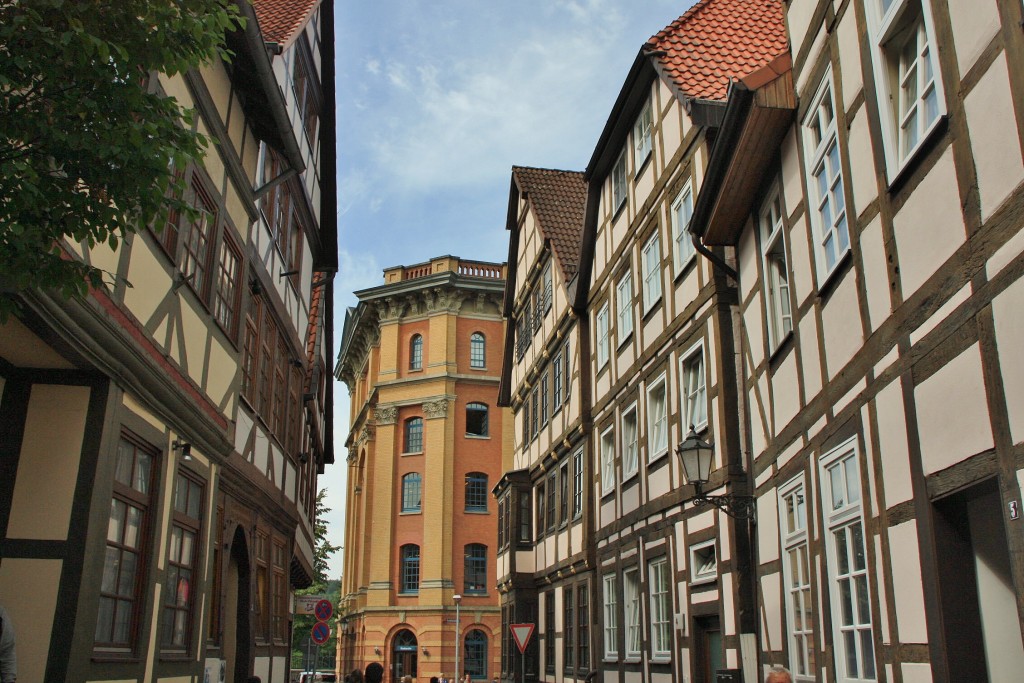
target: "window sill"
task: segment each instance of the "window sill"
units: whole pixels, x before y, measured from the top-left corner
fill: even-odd
[[[648,464],[654,464],[665,458],[668,455],[669,451],[666,446],[666,449],[659,452],[652,456],[648,460]]]
[[[401,455],[402,457],[423,455],[424,451],[420,450],[422,451],[403,452]]]
[[[826,301],[830,296],[844,276],[852,267],[852,248],[848,247],[844,253],[839,258],[832,270],[821,277],[821,281],[818,287],[817,295],[820,300]]]
[[[683,263],[679,265],[674,276],[674,284],[678,286],[685,277],[687,275],[695,268],[696,260],[696,253],[694,252],[687,256]]]
[[[899,192],[916,169],[920,167],[923,161],[948,129],[949,114],[943,114],[936,119],[922,137],[918,144],[903,161],[894,163],[895,169],[889,179],[888,169],[889,165],[887,162],[887,188],[891,196]],[[893,142],[889,135],[886,140],[886,145],[898,146],[898,141]]]
[[[655,311],[659,309],[663,299],[663,295],[659,294],[644,311],[642,317],[642,322],[647,323],[653,315]]]
[[[692,579],[688,584],[692,587],[709,587],[717,583],[718,575],[716,574],[713,576],[700,577]]]
[[[465,509],[464,512],[465,514],[484,515],[490,514],[487,509]]]
[[[624,196],[620,201],[618,205],[613,212],[611,220],[611,223],[615,223],[623,212],[627,204],[626,198]]]
[[[616,351],[620,352],[627,343],[631,341],[634,332],[632,329],[617,342]]]
[[[404,516],[417,515],[422,514],[422,510],[403,510],[399,512],[400,516]]]
[[[644,158],[638,164],[634,158],[637,169],[633,177],[634,184],[642,176],[650,164],[653,157],[653,148],[647,151]]]
[[[471,366],[470,369],[472,371],[478,371],[483,372],[487,370],[487,368],[485,367],[479,367]]]
[[[91,661],[97,663],[138,663],[142,659],[136,654],[129,651],[121,651],[110,649],[112,650],[95,650],[91,657]]]
[[[490,440],[490,435],[479,435],[466,433],[464,437],[468,439],[479,440]]]
[[[628,474],[623,476],[620,486],[625,486],[629,484],[635,483],[638,479],[639,470],[637,469]]]
[[[789,350],[793,348],[794,331],[790,331],[783,337],[773,351],[771,351],[768,357],[768,365],[770,370],[774,372],[782,362],[782,359],[788,356]]]

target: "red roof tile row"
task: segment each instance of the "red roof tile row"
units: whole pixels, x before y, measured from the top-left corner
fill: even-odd
[[[729,82],[743,77],[763,66],[788,49],[787,33],[781,0],[701,0],[679,18],[649,40],[644,51],[654,54],[665,76],[675,84],[684,95],[692,98],[726,100]]]
[[[319,4],[321,0],[252,0],[252,4],[256,14],[262,35],[266,41],[282,44],[288,44],[292,39],[305,25],[309,17]]]
[[[512,172],[518,186],[535,212],[541,233],[549,241],[566,282],[572,278],[577,271],[580,254],[587,191],[583,172],[513,166]]]

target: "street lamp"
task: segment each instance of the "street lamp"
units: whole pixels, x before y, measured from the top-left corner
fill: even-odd
[[[455,670],[455,680],[460,682],[459,667],[460,643],[460,610],[461,594],[454,594],[453,597],[456,607],[456,631]]]
[[[730,494],[718,496],[704,494],[702,489],[709,479],[715,448],[698,436],[692,424],[689,433],[684,441],[678,445],[675,452],[680,459],[686,480],[694,486],[695,495],[692,501],[695,506],[713,505],[735,519],[752,519],[754,515],[754,497]]]

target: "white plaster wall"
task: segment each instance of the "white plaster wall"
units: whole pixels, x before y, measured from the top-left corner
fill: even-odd
[[[52,631],[61,579],[62,561],[13,558],[7,557],[0,564],[0,602],[8,613],[16,631],[17,641],[17,671],[19,680],[26,682],[44,681]]]
[[[953,160],[952,147],[949,147],[893,219],[894,230],[898,252],[903,297],[907,300],[953,253],[966,239]]]
[[[909,462],[909,454],[902,389],[900,381],[894,381],[879,392],[875,398],[882,472],[884,482],[885,502],[886,508],[910,499],[913,495]]]
[[[915,389],[922,458],[925,473],[929,474],[953,465],[967,457],[992,447],[993,441],[988,412],[978,344],[974,344],[947,364]]]
[[[762,601],[763,619],[763,626],[762,633],[768,642],[762,644],[762,650],[773,651],[783,650],[784,637],[782,627],[784,617],[781,585],[782,579],[780,573],[777,572],[760,577],[760,596]]]
[[[1015,115],[1010,91],[1005,52],[992,65],[966,98],[965,108],[977,172],[981,204],[982,221],[986,221],[1024,177],[1024,163],[1021,156]]]
[[[928,642],[923,589],[920,567],[920,557],[918,549],[918,536],[916,520],[911,521],[892,527],[888,530],[891,556],[890,572],[892,577],[896,611],[898,618],[898,635],[900,643],[924,643]]]
[[[985,48],[1000,29],[997,0],[974,0],[970,2],[949,2],[950,18],[961,78],[967,73]]]
[[[929,683],[933,680],[930,665],[918,663],[903,663],[900,665],[904,683]]]
[[[167,266],[159,262],[153,250],[160,247],[150,247],[149,242],[140,235],[136,235],[133,242],[132,252],[126,277],[134,286],[125,289],[124,304],[143,325],[149,324],[154,313],[163,300],[168,296],[172,282],[166,273]],[[166,322],[153,330],[153,338],[161,344],[163,332],[166,328]]]
[[[874,161],[868,124],[868,115],[865,107],[861,107],[850,124],[847,149],[851,168],[850,186],[854,196],[854,213],[848,222],[855,225],[855,219],[877,196],[877,177],[875,173]]]
[[[758,561],[763,564],[777,560],[780,555],[779,546],[780,542],[779,538],[778,509],[777,489],[773,487],[757,497],[757,519],[764,520],[763,524],[758,525],[757,533],[758,553]]]
[[[779,433],[795,416],[799,407],[799,398],[795,354],[791,352],[779,366],[773,378],[772,389],[773,393],[772,412],[775,434]]]
[[[740,293],[740,300],[745,301],[752,290],[760,287],[758,272],[759,251],[755,235],[756,226],[748,220],[740,234],[737,246],[737,253]]]
[[[887,319],[891,311],[887,265],[883,241],[880,216],[876,216],[860,233],[860,244],[863,263],[864,278],[870,323],[870,330],[874,331]]]
[[[798,55],[802,51],[805,38],[814,12],[818,3],[814,0],[795,0],[789,4],[786,13],[787,28],[791,43],[790,50],[793,55]]]
[[[1009,238],[1004,245],[997,250],[988,260],[985,267],[986,276],[991,279],[1013,260],[1024,251],[1024,230],[1021,230]]]
[[[803,199],[803,186],[800,168],[801,164],[797,141],[797,126],[793,125],[789,128],[780,145],[781,173],[782,182],[783,202],[787,214],[791,214]]]
[[[992,303],[996,341],[1012,440],[1015,444],[1024,441],[1024,364],[1020,361],[1021,349],[1024,349],[1024,317],[1020,313],[1024,308],[1024,280],[1017,280],[995,298]]]
[[[765,336],[762,292],[758,291],[752,298],[743,314],[742,320],[743,326],[742,330],[746,336],[746,348],[750,355],[750,368],[757,368],[765,359]]]
[[[862,345],[863,337],[857,294],[856,279],[850,270],[835,287],[827,302],[822,307],[822,331],[826,356],[826,366],[829,378],[833,378],[849,361]]]
[[[792,274],[792,288],[796,298],[796,307],[798,307],[811,296],[815,282],[814,271],[811,260],[809,239],[810,227],[806,210],[804,210],[791,230],[789,243]]]
[[[839,24],[837,33],[840,53],[843,58],[840,65],[843,94],[844,109],[848,111],[862,88],[862,80],[860,54],[860,45],[857,27],[856,14],[852,5],[847,7],[847,9]]]

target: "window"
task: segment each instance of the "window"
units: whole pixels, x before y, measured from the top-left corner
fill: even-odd
[[[608,304],[606,303],[601,306],[596,317],[596,335],[597,365],[599,370],[607,364],[609,357],[609,313]]]
[[[520,413],[522,422],[522,439],[523,449],[526,450],[530,444],[531,438],[531,432],[530,428],[531,424],[530,407],[530,398],[528,394],[524,399],[522,404]]]
[[[553,531],[556,524],[557,481],[557,475],[554,470],[548,475],[547,492],[547,509],[546,513],[547,517],[548,530]]]
[[[834,271],[840,259],[849,249],[849,240],[842,173],[830,71],[829,71],[809,109],[804,125],[808,171],[809,193],[813,226],[815,230],[819,280],[823,280]]]
[[[225,230],[222,242],[220,260],[218,265],[215,295],[213,303],[213,310],[214,318],[229,337],[234,339],[237,331],[240,291],[239,283],[240,279],[241,256],[240,252]]]
[[[874,0],[868,3],[868,16],[872,31],[873,64],[879,89],[878,98],[886,144],[885,149],[890,181],[914,154],[945,112],[945,104],[941,79],[933,47],[936,43],[929,0]]]
[[[569,490],[569,484],[570,480],[569,471],[569,462],[567,461],[560,466],[560,502],[559,511],[560,509],[559,521],[560,525],[564,525],[568,519],[569,499],[570,501]]]
[[[690,577],[690,584],[695,585],[717,581],[717,555],[715,541],[711,540],[692,545],[689,550],[691,576]]]
[[[423,449],[423,419],[420,417],[415,417],[405,420],[405,453],[420,453]]]
[[[548,409],[549,403],[549,377],[547,373],[545,373],[541,376],[540,399],[540,418],[542,426],[547,425],[549,418],[549,413]]]
[[[703,345],[699,343],[685,355],[681,361],[680,375],[683,385],[681,393],[685,404],[684,409],[684,430],[692,425],[699,430],[707,426],[707,405],[706,384],[704,368]]]
[[[487,547],[481,544],[470,544],[465,546],[465,563],[464,592],[468,594],[485,594],[487,590]]]
[[[583,452],[581,448],[575,452],[573,456],[574,469],[573,512],[573,519],[582,514],[583,504],[584,476],[584,469]]]
[[[539,386],[535,386],[532,392],[532,429],[531,436],[536,437],[539,432],[540,426],[540,411],[539,400],[540,388]]]
[[[613,490],[615,482],[614,461],[615,457],[614,446],[614,430],[610,427],[601,434],[600,443],[601,471],[601,487],[602,495],[609,493]]]
[[[544,293],[539,287],[535,287],[531,293],[533,314],[532,327],[534,334],[542,327],[544,312]]]
[[[564,396],[564,402],[568,403],[570,396],[570,392],[572,380],[571,369],[571,359],[569,342],[567,340],[564,345],[563,353],[562,355],[564,363],[564,387],[565,391]]]
[[[576,600],[577,606],[577,670],[584,671],[589,669],[590,663],[589,640],[589,609],[588,588],[586,584],[577,586],[577,596]]]
[[[419,587],[420,565],[420,547],[411,543],[400,547],[400,578],[399,593],[414,594],[418,593]]]
[[[650,310],[656,302],[660,300],[662,292],[661,287],[661,281],[660,246],[658,233],[656,231],[644,245],[642,252],[643,276],[643,289],[645,312]]]
[[[652,149],[652,112],[650,100],[645,105],[634,125],[633,130],[634,156],[634,165],[638,173],[642,165],[646,160]]]
[[[288,583],[286,579],[286,565],[284,544],[275,542],[272,550],[273,580],[272,630],[273,639],[280,643],[288,640],[288,620],[289,614],[288,595]]]
[[[299,49],[294,52],[293,79],[293,87],[296,99],[296,103],[306,136],[311,146],[315,146],[316,140],[319,111],[317,80],[313,71],[310,59],[305,50]]]
[[[258,381],[259,354],[260,350],[259,335],[261,325],[262,307],[262,297],[254,295],[251,299],[249,307],[246,313],[245,332],[242,353],[242,395],[253,409],[258,406],[258,395],[257,391]]]
[[[487,637],[480,629],[473,629],[466,636],[464,641],[465,653],[464,661],[465,665],[464,673],[469,675],[473,680],[487,680]]]
[[[574,594],[572,586],[565,586],[563,590],[563,662],[565,670],[569,671],[573,669],[575,664],[574,603]]]
[[[681,272],[695,254],[693,243],[688,229],[693,213],[693,197],[691,180],[687,182],[671,206],[671,221],[674,246],[673,263],[676,275]]]
[[[554,591],[549,591],[544,594],[545,610],[545,667],[548,672],[553,672],[555,668],[555,641],[556,637],[555,622],[555,608]]]
[[[667,399],[664,373],[647,389],[647,397],[648,460],[653,460],[668,451],[668,444]]]
[[[402,498],[401,509],[402,513],[419,512],[421,509],[421,475],[418,473],[410,473],[402,476]]]
[[[530,489],[518,491],[519,514],[518,523],[518,542],[524,544],[531,543],[531,505]],[[511,508],[509,513],[511,515]]]
[[[468,403],[466,409],[466,436],[473,436],[484,437],[488,436],[488,406],[481,403]]]
[[[562,355],[560,351],[554,355],[551,366],[552,384],[552,414],[557,413],[560,409],[562,402],[563,380]]]
[[[671,649],[671,633],[670,629],[672,609],[670,591],[669,565],[666,557],[662,557],[649,563],[650,598],[651,608],[651,639],[652,657],[661,659],[670,657]]]
[[[168,548],[168,560],[162,626],[161,644],[163,648],[184,651],[188,649],[191,642],[192,615],[194,610],[195,577],[200,541],[200,530],[202,517],[203,485],[180,470],[176,477],[171,527]]]
[[[271,611],[269,595],[268,562],[269,535],[264,532],[258,531],[255,535],[256,584],[255,606],[253,605],[255,638],[259,641],[267,642]]]
[[[118,445],[103,572],[101,583],[94,645],[103,649],[132,650],[139,630],[138,616],[141,612],[142,591],[145,572],[144,560],[149,540],[149,512],[156,473],[155,451],[126,435],[122,435]]]
[[[544,313],[551,309],[553,302],[552,265],[550,259],[545,265],[542,274],[541,281],[543,288]]]
[[[210,246],[216,226],[216,206],[210,194],[205,188],[198,175],[193,174],[190,188],[186,195],[186,200],[197,213],[193,219],[183,226],[182,233],[184,237],[179,264],[179,268],[183,276],[193,290],[204,300],[207,293],[211,251]]]
[[[639,570],[634,567],[623,571],[626,630],[626,656],[632,658],[640,657],[641,652],[641,620],[640,585]]]
[[[537,535],[538,539],[542,537],[546,526],[545,522],[546,498],[545,484],[542,480],[536,487],[536,507]]]
[[[507,492],[498,499],[498,546],[499,553],[506,548],[507,544],[511,539],[506,530],[506,524],[510,524],[511,514],[506,512],[510,504],[510,494]],[[467,492],[467,501],[468,499],[468,490]]]
[[[423,339],[421,335],[417,334],[412,336],[410,343],[410,370],[422,370],[423,352]]]
[[[618,631],[617,578],[615,574],[608,574],[603,577],[604,623],[604,655],[606,659],[616,659],[618,655],[617,637]]]
[[[786,631],[789,639],[790,665],[795,678],[814,679],[815,654],[812,603],[807,527],[807,504],[803,481],[802,476],[779,490],[779,513],[783,547],[784,598],[788,623]]]
[[[623,413],[622,420],[623,480],[636,473],[638,469],[638,427],[636,402]]]
[[[617,213],[620,208],[625,203],[627,186],[626,179],[626,167],[627,163],[625,150],[623,150],[617,160],[612,170],[611,178],[612,186],[612,209],[613,213]]]
[[[792,319],[787,262],[784,243],[780,192],[776,188],[770,196],[761,212],[759,220],[761,240],[764,296],[767,315],[769,345],[773,351],[792,330]]]
[[[486,367],[485,360],[485,336],[478,332],[471,335],[470,346],[470,366],[474,369],[483,369]]]
[[[486,512],[488,501],[488,478],[486,474],[477,472],[473,472],[466,475],[465,494],[465,511]]]
[[[824,517],[828,529],[827,550],[829,587],[832,604],[832,620],[836,653],[837,681],[875,680],[876,672],[870,606],[870,596],[864,528],[862,516],[860,478],[857,452],[851,440],[823,457],[821,461]]]
[[[616,285],[617,331],[617,338],[619,345],[633,332],[633,307],[632,303],[633,293],[631,271],[628,269]]]

